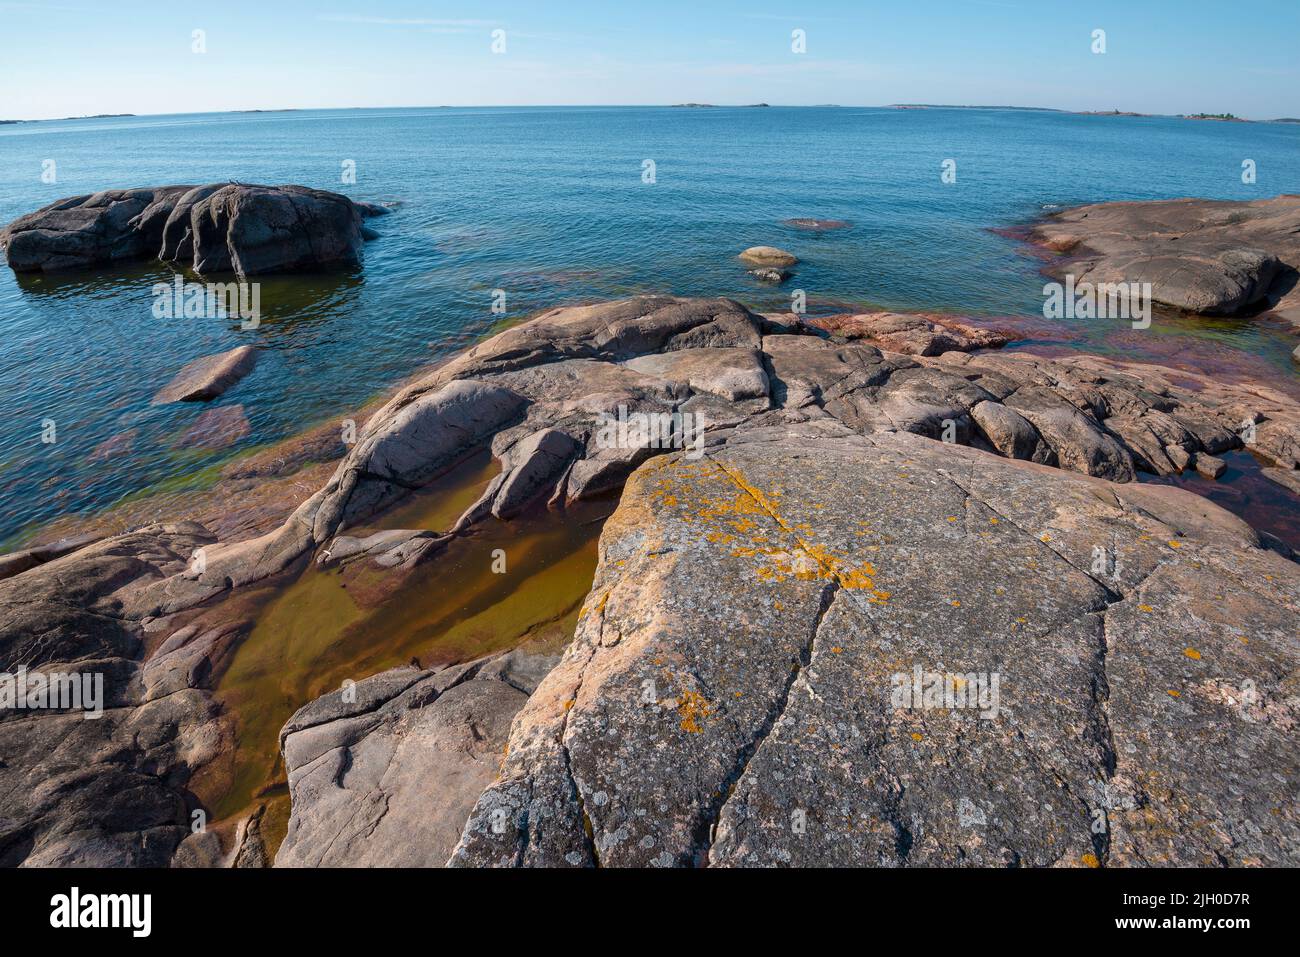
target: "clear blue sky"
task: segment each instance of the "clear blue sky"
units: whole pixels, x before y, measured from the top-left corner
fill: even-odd
[[[878,105],[900,102],[1025,105],[1152,112],[1230,112],[1254,118],[1300,116],[1300,0],[796,0],[511,0],[453,3],[400,0],[225,0],[197,3],[144,0],[0,1],[0,118],[42,118],[103,113],[160,113],[285,108],[436,105],[659,104],[679,102]],[[791,30],[806,31],[807,53],[791,53]],[[1106,30],[1107,53],[1092,54],[1092,30]],[[491,31],[506,30],[506,53],[491,53]],[[191,33],[206,30],[206,54],[191,53]]]

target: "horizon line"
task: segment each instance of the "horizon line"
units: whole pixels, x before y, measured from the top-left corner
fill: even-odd
[[[1261,119],[1233,114],[1189,113],[1148,113],[1118,109],[1094,110],[1073,110],[1055,107],[1008,104],[949,104],[915,103],[860,104],[844,103],[784,104],[761,101],[748,103],[716,103],[689,101],[680,103],[570,103],[532,104],[454,104],[374,106],[249,108],[179,112],[141,113],[104,113],[75,116],[10,119],[0,118],[0,124],[11,124],[123,118],[152,118],[174,116],[202,116],[268,113],[383,110],[506,109],[748,109],[756,108],[805,109],[941,110],[997,110],[1057,113],[1069,115],[1122,116],[1132,118],[1173,118],[1230,117],[1234,121],[1262,123],[1296,121],[1300,118],[1281,116]]]

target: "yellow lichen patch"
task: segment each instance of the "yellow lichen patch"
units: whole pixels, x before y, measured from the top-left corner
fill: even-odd
[[[709,702],[697,691],[683,691],[679,697],[677,708],[678,713],[682,720],[680,726],[683,730],[689,733],[700,733],[702,729],[699,722],[711,713]]]
[[[946,520],[950,523],[954,523],[958,520],[956,516],[948,516]]]
[[[1169,695],[1176,698],[1181,697],[1181,693],[1176,690],[1168,690],[1167,693]]]
[[[1202,656],[1201,656],[1200,652],[1193,648],[1189,647],[1184,650],[1185,656],[1194,660],[1200,660]]]
[[[999,523],[999,519],[996,517],[990,517],[989,523],[995,525]]]
[[[877,604],[889,598],[889,593],[875,587],[875,567],[869,563],[857,563],[812,540],[814,529],[806,522],[791,524],[780,513],[781,491],[777,489],[766,492],[749,481],[733,467],[719,463],[716,471],[710,474],[730,481],[740,491],[734,496],[700,496],[697,489],[692,494],[701,501],[695,515],[704,522],[714,524],[715,528],[705,534],[705,540],[713,544],[729,545],[736,536],[716,526],[723,522],[737,534],[750,538],[750,545],[737,544],[729,550],[732,557],[767,559],[758,565],[755,573],[763,582],[779,583],[792,578],[801,581],[834,580],[844,588],[868,592],[868,600]],[[762,527],[753,517],[760,515],[773,522],[784,532],[795,540],[793,546],[775,547],[767,537],[756,534]]]
[[[833,646],[831,649],[832,653],[837,654],[841,654],[844,649],[840,646]]]
[[[1145,604],[1139,604],[1138,607],[1139,610],[1145,613],[1151,613],[1154,611],[1153,607]]]
[[[1041,542],[1051,542],[1051,536],[1047,533],[1043,533],[1040,537]]]
[[[1097,857],[1093,854],[1089,853],[1084,853],[1081,858],[1081,862],[1086,866],[1090,868],[1100,868],[1100,863]]]
[[[1167,543],[1170,548],[1176,549],[1182,547],[1182,543],[1176,540],[1172,540]]]
[[[569,699],[564,702],[563,705],[564,710],[567,711],[571,709],[574,705],[576,703],[576,699]]]
[[[955,599],[950,601],[950,604],[954,607],[961,607],[961,602]]]
[[[923,735],[914,731],[911,735],[913,740],[919,742],[923,740]]]

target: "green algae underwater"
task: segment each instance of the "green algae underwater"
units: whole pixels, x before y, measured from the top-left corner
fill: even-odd
[[[589,591],[595,573],[599,532],[613,505],[612,499],[576,503],[561,514],[537,507],[507,521],[488,519],[450,542],[444,550],[408,572],[374,567],[367,558],[324,570],[310,562],[261,587],[263,603],[253,629],[238,647],[216,686],[213,696],[236,727],[232,774],[219,785],[195,786],[217,827],[228,825],[266,805],[260,827],[268,854],[273,856],[288,826],[289,794],[279,747],[279,731],[297,709],[348,680],[355,681],[416,660],[424,667],[447,665],[526,644],[535,651],[559,653],[572,637],[581,605]],[[493,458],[483,450],[354,533],[401,528],[446,531],[498,472]],[[492,570],[498,548],[505,554],[505,572]]]

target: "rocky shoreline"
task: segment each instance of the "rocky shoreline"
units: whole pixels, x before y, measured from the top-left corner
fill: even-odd
[[[1151,282],[1156,301],[1175,309],[1210,315],[1248,315],[1266,309],[1300,331],[1300,266],[1300,196],[1283,194],[1273,199],[1243,202],[1184,199],[1160,202],[1128,202],[1096,204],[1059,211],[1031,229],[1030,239],[1065,257],[1050,269],[1055,276],[1067,273],[1094,283]]]
[[[1293,483],[1300,467],[1300,402],[1260,385],[1227,385],[1168,369],[1093,356],[1054,358],[991,350],[1006,338],[944,317],[879,313],[818,319],[756,314],[735,301],[658,296],[555,309],[506,330],[414,380],[369,415],[336,466],[337,433],[291,463],[253,465],[248,485],[285,483],[255,519],[224,515],[238,499],[213,499],[214,523],[166,522],[5,558],[0,586],[0,671],[102,671],[108,693],[102,718],[52,711],[0,713],[1,865],[182,866],[271,864],[258,809],[226,831],[193,827],[202,778],[222,775],[236,742],[212,689],[248,630],[250,590],[306,563],[363,565],[396,582],[484,523],[618,495],[601,536],[597,574],[564,655],[524,648],[441,669],[412,666],[369,676],[303,705],[279,735],[293,809],[276,865],[520,866],[990,865],[997,866],[1294,865],[1300,858],[1300,817],[1296,813],[1300,572],[1289,547],[1194,494],[1134,479],[1194,469],[1212,475],[1223,452],[1246,447]],[[356,531],[484,448],[501,469],[450,527]],[[691,422],[696,443],[608,442],[607,425],[631,413]],[[913,676],[956,673],[947,705],[898,700]],[[994,675],[1001,695],[956,703],[968,678],[985,693]]]

